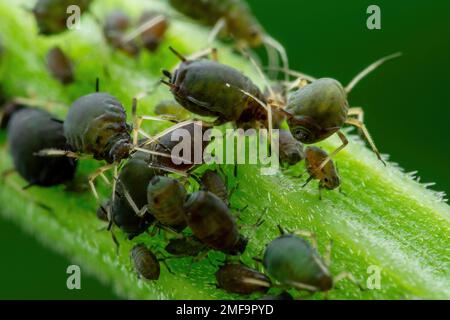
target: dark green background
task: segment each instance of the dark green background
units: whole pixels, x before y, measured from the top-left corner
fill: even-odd
[[[327,76],[337,78],[345,84],[365,66],[382,56],[401,50],[405,56],[387,64],[360,83],[350,95],[350,103],[354,106],[363,106],[366,113],[366,123],[381,152],[391,154],[391,160],[399,163],[408,171],[418,170],[423,182],[436,182],[435,190],[450,191],[449,149],[450,128],[448,124],[450,117],[450,1],[444,1],[350,1],[250,0],[253,10],[272,35],[285,45],[290,57],[291,67],[318,77]],[[70,291],[66,289],[66,268],[71,262],[45,249],[32,238],[7,221],[0,220],[0,298],[52,298],[69,299],[73,298],[104,299],[115,297],[109,288],[105,288],[95,280],[83,275],[81,291]],[[382,20],[382,30],[367,30],[366,25],[366,9],[371,3],[381,6]]]

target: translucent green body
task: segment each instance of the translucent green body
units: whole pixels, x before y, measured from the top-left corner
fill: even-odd
[[[264,253],[263,264],[270,276],[277,280],[283,285],[300,289],[302,285],[312,286],[317,290],[325,291],[331,289],[332,285],[332,278],[322,259],[314,248],[305,240],[292,234],[280,236],[268,244]]]
[[[291,115],[287,121],[292,134],[298,140],[304,143],[314,143],[325,139],[340,129],[346,121],[349,107],[345,90],[339,82],[330,78],[323,78],[314,81],[302,88],[290,94],[285,111]]]

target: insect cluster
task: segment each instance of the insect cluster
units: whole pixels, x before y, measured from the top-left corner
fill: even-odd
[[[287,167],[305,161],[305,168],[309,176],[305,184],[314,179],[319,180],[319,188],[334,189],[340,186],[341,179],[332,158],[349,142],[340,130],[346,123],[360,128],[377,156],[382,159],[364,125],[361,108],[350,108],[347,95],[358,81],[369,72],[392,56],[380,60],[363,71],[346,88],[336,80],[327,78],[316,79],[289,71],[283,49],[267,34],[242,0],[216,0],[188,1],[169,0],[179,12],[214,28],[210,37],[232,38],[238,49],[258,67],[246,50],[266,44],[279,52],[289,80],[292,73],[298,76],[294,81],[268,80],[260,71],[267,88],[260,89],[250,78],[231,66],[219,62],[215,49],[206,50],[213,60],[206,59],[205,55],[186,57],[171,48],[181,61],[173,71],[163,70],[163,82],[175,99],[162,101],[154,109],[158,117],[137,116],[137,98],[132,101],[132,124],[128,123],[123,103],[110,93],[97,91],[79,97],[71,104],[64,122],[49,113],[13,98],[2,109],[1,129],[7,128],[8,143],[15,169],[27,182],[27,187],[35,185],[46,187],[70,182],[74,178],[79,158],[87,156],[107,163],[89,176],[89,184],[96,198],[100,200],[94,181],[99,176],[110,183],[110,197],[97,209],[97,216],[106,222],[117,244],[113,229],[117,226],[130,240],[149,231],[163,232],[167,239],[165,248],[152,248],[141,243],[134,246],[131,252],[131,260],[139,276],[148,280],[157,280],[161,274],[160,262],[166,263],[175,258],[190,257],[195,261],[205,258],[210,250],[220,251],[225,257],[215,273],[217,286],[229,292],[246,295],[256,293],[265,294],[272,288],[328,292],[343,278],[354,280],[348,272],[332,277],[328,267],[329,259],[318,254],[313,234],[298,231],[286,232],[280,227],[281,235],[266,245],[263,256],[254,258],[265,271],[250,267],[239,260],[251,239],[242,232],[242,226],[230,203],[230,191],[223,172],[204,168],[201,164],[181,162],[177,164],[171,155],[178,142],[171,139],[173,133],[181,129],[192,133],[198,128],[204,133],[213,127],[228,123],[240,128],[256,128],[279,129],[280,162]],[[170,27],[168,17],[157,12],[144,12],[136,23],[123,11],[113,11],[97,21],[103,24],[103,36],[110,46],[132,57],[136,56],[142,46],[152,53],[157,49]],[[59,0],[39,0],[33,10],[40,33],[45,36],[63,32],[65,28],[66,6]],[[50,74],[64,85],[78,81],[74,75],[74,65],[60,47],[54,47],[47,53],[46,62]],[[150,136],[140,129],[143,120],[168,120],[177,123],[154,136]],[[336,132],[344,144],[329,154],[316,146],[303,146],[325,140]],[[213,122],[192,120],[197,116],[215,117]],[[266,296],[262,298],[292,298],[287,292],[277,296]],[[80,1],[82,12],[86,11],[91,1]],[[104,174],[110,169],[114,170],[112,183]],[[210,143],[202,141],[202,151]],[[274,62],[273,55],[269,53],[269,61]]]

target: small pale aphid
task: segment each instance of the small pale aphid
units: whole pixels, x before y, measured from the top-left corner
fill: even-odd
[[[144,245],[142,244],[138,244],[133,247],[131,253],[131,257],[136,271],[138,275],[148,280],[158,280],[160,275],[160,264],[155,254]]]
[[[74,74],[73,65],[69,57],[58,47],[54,47],[49,50],[46,56],[47,68],[51,75],[61,83],[65,85],[72,83],[74,80]]]
[[[315,146],[309,146],[305,149],[306,159],[305,157],[306,169],[310,176],[305,184],[305,185],[313,179],[319,180],[319,189],[325,188],[326,189],[331,190],[335,189],[340,186],[340,178],[336,166],[332,160],[327,162],[323,168],[319,167],[328,156],[327,152],[320,148]]]

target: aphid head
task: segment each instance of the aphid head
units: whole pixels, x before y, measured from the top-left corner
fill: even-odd
[[[248,32],[245,37],[247,42],[249,46],[254,48],[259,47],[263,44],[264,39],[264,35],[262,30],[259,25],[254,25],[248,28]]]
[[[119,139],[115,141],[110,150],[109,155],[109,159],[105,159],[109,162],[115,163],[119,163],[121,160],[127,158],[130,154],[131,149],[132,150],[133,146],[130,142],[128,138],[123,138],[125,139]]]
[[[313,117],[305,116],[290,116],[287,121],[291,132],[294,138],[299,141],[306,144],[311,144],[325,139],[334,133],[339,130],[340,127],[336,127],[324,128],[317,123]]]
[[[326,165],[323,170],[325,173],[324,178],[320,181],[320,185],[325,188],[329,190],[331,190],[335,189],[340,186],[340,178],[337,174],[335,170],[326,170],[327,166],[328,165]],[[330,171],[331,172],[326,172],[326,171]]]

